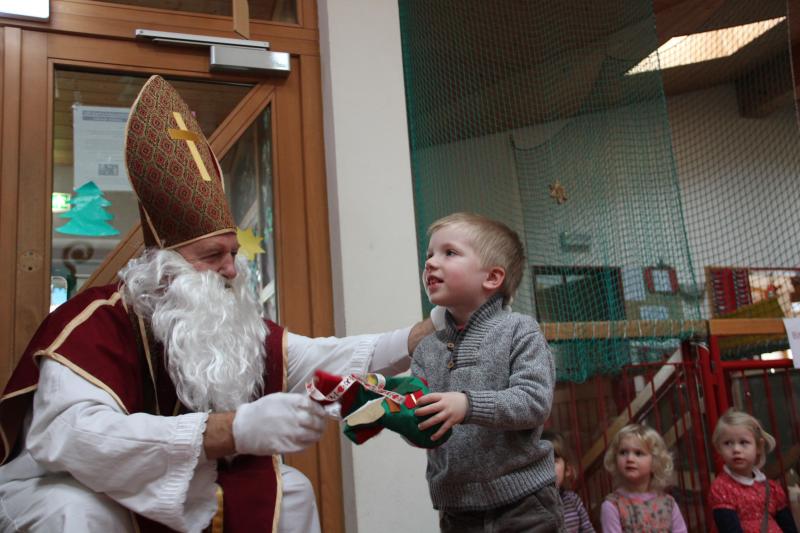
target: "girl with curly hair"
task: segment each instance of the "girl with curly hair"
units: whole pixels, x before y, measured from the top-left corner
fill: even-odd
[[[679,508],[673,497],[664,492],[670,482],[673,471],[673,461],[660,434],[651,428],[637,424],[631,424],[624,427],[614,436],[604,457],[604,466],[613,477],[616,490],[607,496],[601,508],[601,520],[604,533],[631,532],[686,532],[687,528]]]

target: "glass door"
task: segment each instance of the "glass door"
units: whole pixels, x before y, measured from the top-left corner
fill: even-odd
[[[195,112],[224,170],[226,188],[238,225],[255,243],[250,264],[266,314],[300,335],[325,336],[333,334],[331,279],[322,129],[320,61],[315,28],[280,28],[291,54],[291,72],[278,78],[235,73],[210,73],[208,50],[166,46],[132,40],[134,28],[161,23],[160,29],[183,27],[206,33],[222,32],[208,16],[172,15],[100,2],[54,0],[56,6],[79,10],[75,17],[54,18],[52,31],[0,26],[1,83],[0,149],[0,380],[5,381],[50,307],[84,287],[113,283],[117,271],[142,249],[142,237],[133,199],[122,175],[120,126],[143,81],[157,73],[172,81]],[[307,475],[318,492],[320,514],[326,531],[342,531],[338,426],[333,425],[319,445],[284,459]],[[312,0],[302,0],[306,13],[314,13]]]
[[[278,321],[275,275],[275,258],[272,157],[272,107],[268,105],[245,131],[220,162],[225,181],[225,188],[239,231],[244,235],[239,239],[248,244],[239,252],[248,259],[254,291],[264,310],[264,315],[274,321]]]

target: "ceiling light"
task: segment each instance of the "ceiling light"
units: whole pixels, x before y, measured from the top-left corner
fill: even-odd
[[[49,0],[0,0],[0,16],[5,17],[39,20],[49,20]]]
[[[629,75],[665,69],[727,57],[732,55],[786,19],[786,17],[778,17],[772,19],[760,21],[748,24],[700,33],[673,37],[644,59],[625,74]]]

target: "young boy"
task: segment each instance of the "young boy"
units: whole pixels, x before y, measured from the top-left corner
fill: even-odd
[[[525,266],[524,251],[518,235],[504,224],[475,214],[457,213],[434,222],[429,229],[429,243],[423,279],[430,302],[446,309],[445,327],[422,340],[413,354],[412,373],[427,380],[432,392],[418,400],[417,416],[433,415],[418,426],[423,430],[442,422],[442,426],[431,438],[438,439],[452,426],[453,434],[442,446],[428,451],[427,477],[434,508],[440,510],[440,527],[443,532],[514,531],[563,531],[561,504],[555,485],[553,452],[549,443],[538,439],[550,411],[555,379],[553,357],[534,318],[509,311],[508,306],[520,283]]]

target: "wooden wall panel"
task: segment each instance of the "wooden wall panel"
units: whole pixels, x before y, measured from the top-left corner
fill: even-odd
[[[2,119],[0,123],[0,350],[3,354],[0,369],[0,379],[5,384],[16,362],[17,355],[14,348],[14,326],[16,286],[17,199],[17,191],[19,168],[19,135],[22,32],[16,28],[1,28],[2,34],[0,56],[2,60],[2,76],[0,76]]]
[[[305,216],[306,212],[303,176],[302,147],[299,141],[301,137],[301,111],[299,93],[299,60],[294,56],[291,61],[291,72],[284,85],[275,91],[273,115],[273,190],[274,198],[277,286],[280,322],[293,332],[311,336],[310,308],[312,304],[308,270],[308,251],[306,246],[298,247],[297,243],[305,243],[307,232]],[[301,453],[287,455],[285,459],[288,464],[302,471],[311,481],[316,491],[317,499],[321,507],[319,467],[317,447],[313,446]]]
[[[308,262],[308,249],[297,245],[306,241],[307,230],[304,182],[304,168],[302,147],[299,141],[302,137],[301,130],[300,74],[298,57],[291,60],[291,73],[281,87],[276,88],[274,116],[275,134],[273,138],[275,218],[275,239],[277,244],[278,294],[281,322],[295,332],[306,335],[311,335],[310,310],[312,303],[309,287]]]
[[[132,42],[124,40],[104,40],[102,46],[97,46],[96,40],[62,34],[50,34],[49,42],[50,57],[55,60],[66,60],[79,63],[91,63],[98,66],[105,64],[111,65],[115,68],[130,66],[141,72],[149,66],[156,72],[166,72],[175,71],[185,74],[190,73],[193,77],[208,78],[213,77],[208,71],[208,51],[199,47],[183,47],[159,45],[147,42]]]
[[[327,336],[333,334],[331,318],[333,313],[333,300],[331,284],[330,247],[328,227],[328,207],[326,189],[325,161],[323,132],[318,123],[322,114],[321,73],[319,57],[304,57],[301,61],[300,75],[303,81],[301,89],[302,107],[302,144],[304,161],[306,216],[308,227],[309,271],[309,283],[314,289],[313,304],[310,309],[311,313],[312,327],[311,333],[315,336]]]
[[[316,0],[297,0],[298,19],[303,27],[310,30],[318,30],[318,13]]]
[[[18,218],[16,256],[17,260],[15,336],[13,353],[20,355],[33,333],[46,313],[49,299],[49,235],[51,218],[50,211],[49,154],[47,150],[49,134],[47,113],[49,98],[47,47],[46,35],[39,32],[23,31],[22,36],[22,56],[21,93],[19,102],[21,118],[19,133],[19,143]]]

